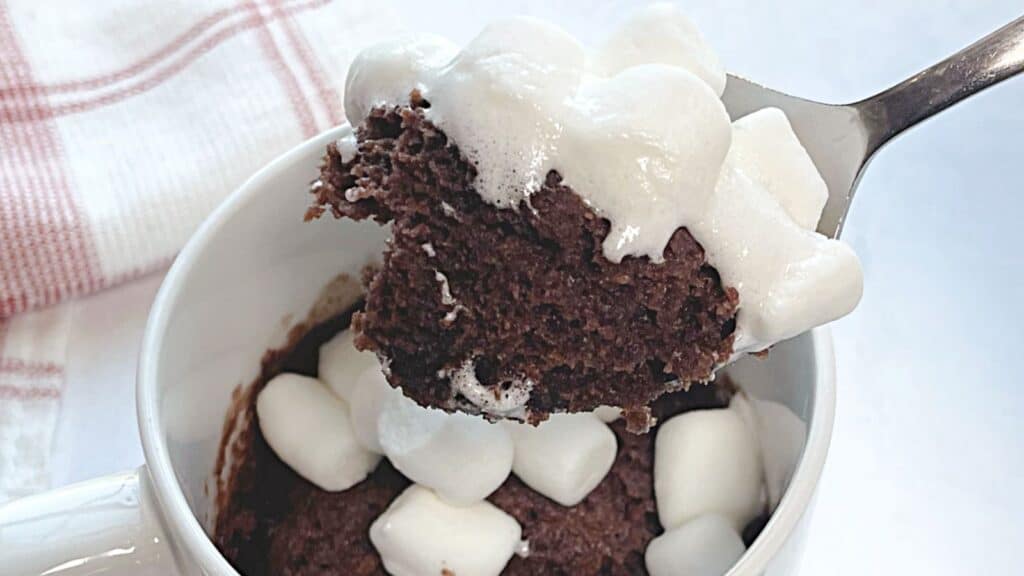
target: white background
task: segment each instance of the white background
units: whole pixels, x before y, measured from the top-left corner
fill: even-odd
[[[839,398],[836,428],[807,547],[805,575],[926,574],[1021,574],[1018,547],[1024,540],[1024,364],[1016,361],[1024,342],[1024,280],[1020,215],[1024,210],[1024,79],[1016,79],[985,93],[912,131],[882,151],[863,180],[845,234],[863,260],[866,273],[865,296],[858,310],[834,326],[839,367]],[[1024,13],[1023,0],[697,1],[678,2],[698,22],[731,71],[784,91],[824,101],[841,102],[862,98],[917,71]],[[68,387],[54,456],[56,486],[137,465],[142,461],[134,419],[134,364],[146,312],[160,278],[152,278],[76,303],[68,373]],[[521,11],[553,18],[585,40],[594,41],[632,2],[411,2],[407,25],[466,41],[488,18]]]

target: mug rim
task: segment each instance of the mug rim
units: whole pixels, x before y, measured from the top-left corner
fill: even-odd
[[[292,148],[258,171],[233,192],[204,220],[173,262],[158,291],[148,317],[139,356],[136,397],[138,426],[146,465],[165,526],[172,540],[171,548],[213,574],[239,574],[218,550],[192,511],[174,472],[162,428],[159,406],[158,361],[172,306],[197,258],[206,248],[219,229],[254,198],[265,182],[296,161],[322,149],[326,143],[338,137],[344,127],[339,126],[321,133]],[[835,362],[831,333],[825,325],[811,330],[814,371],[813,402],[806,443],[790,482],[778,506],[755,542],[728,572],[726,576],[750,576],[760,573],[787,541],[808,509],[822,472],[831,439],[835,408]]]

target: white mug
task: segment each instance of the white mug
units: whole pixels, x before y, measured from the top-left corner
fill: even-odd
[[[234,390],[255,380],[264,351],[284,345],[288,328],[305,317],[324,286],[339,273],[357,274],[379,255],[386,232],[376,225],[329,218],[304,224],[302,215],[311,198],[303,192],[315,175],[325,146],[340,134],[336,128],[298,146],[259,172],[233,194],[206,220],[172,265],[152,308],[142,347],[137,384],[138,421],[146,462],[140,469],[21,499],[0,507],[0,573],[5,575],[48,576],[139,574],[238,574],[209,539],[216,513],[215,461]],[[760,536],[728,574],[732,576],[796,574],[813,498],[829,445],[834,416],[834,359],[829,331],[818,329],[776,346],[766,359],[745,358],[729,371],[750,396],[783,403],[805,423],[806,438],[766,438],[765,442],[789,442],[804,446],[781,502]]]

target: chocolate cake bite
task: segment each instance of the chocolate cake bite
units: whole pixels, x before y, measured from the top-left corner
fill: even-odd
[[[393,232],[380,267],[367,277],[366,310],[356,318],[359,348],[373,351],[385,362],[389,382],[421,405],[538,423],[552,413],[590,411],[602,405],[622,407],[629,430],[640,433],[650,427],[649,406],[659,395],[713,379],[714,371],[743,352],[757,351],[851,311],[861,293],[861,273],[856,257],[847,246],[814,231],[828,191],[781,110],[764,109],[732,122],[720,98],[727,80],[723,67],[691,23],[669,5],[656,5],[639,12],[600,46],[589,50],[560,28],[526,17],[493,22],[463,48],[431,35],[406,37],[368,48],[353,61],[346,84],[346,112],[352,128],[327,149],[308,215],[377,221]]]
[[[706,262],[702,248],[684,228],[674,232],[660,264],[640,257],[610,263],[600,248],[610,228],[553,170],[527,204],[508,210],[486,203],[473,188],[475,168],[444,133],[423,116],[427,103],[415,94],[409,106],[374,109],[357,132],[358,151],[348,159],[334,143],[328,149],[316,190],[318,207],[328,207],[335,216],[390,223],[393,234],[379,269],[368,277],[366,309],[355,316],[359,344],[388,359],[390,382],[422,405],[538,420],[550,413],[587,411],[603,404],[623,406],[632,430],[646,430],[648,403],[687,382],[708,380],[714,367],[730,356],[738,297]]]

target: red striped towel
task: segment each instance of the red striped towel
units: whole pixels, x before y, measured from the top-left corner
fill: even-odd
[[[266,162],[295,144],[343,120],[341,92],[348,61],[360,47],[394,28],[395,14],[381,3],[316,0],[217,0],[208,2],[111,0],[54,4],[29,0],[0,0],[0,498],[45,487],[46,457],[61,397],[68,316],[59,303],[166,267],[201,220],[224,196]]]

